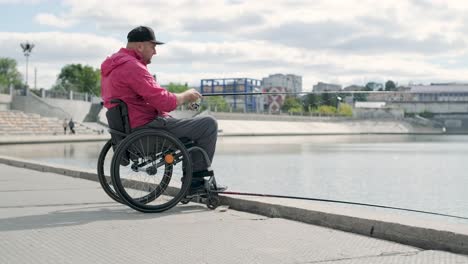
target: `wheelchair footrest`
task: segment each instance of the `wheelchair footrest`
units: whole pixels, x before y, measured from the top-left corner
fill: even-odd
[[[195,172],[192,174],[192,178],[198,178],[209,177],[214,176],[214,171],[211,169],[207,169],[209,170],[206,170]]]

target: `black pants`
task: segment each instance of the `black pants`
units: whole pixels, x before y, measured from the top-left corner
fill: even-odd
[[[183,119],[178,119],[171,117],[158,117],[154,120],[146,125],[144,126],[166,130],[177,137],[180,138],[186,137],[194,141],[197,146],[205,150],[212,163],[216,147],[218,127],[216,119],[211,116],[196,116],[198,117]],[[208,169],[200,151],[194,151],[192,154],[193,171],[196,172]]]

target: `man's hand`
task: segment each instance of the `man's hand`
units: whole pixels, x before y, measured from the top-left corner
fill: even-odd
[[[181,93],[175,94],[177,99],[177,104],[178,106],[183,104],[187,102],[194,102],[201,98],[202,96],[198,91],[193,88]]]

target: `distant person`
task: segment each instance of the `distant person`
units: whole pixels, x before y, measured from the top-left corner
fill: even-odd
[[[64,131],[64,135],[66,135],[66,133],[68,126],[68,122],[66,118],[65,118],[62,124]]]
[[[75,125],[73,121],[73,119],[70,119],[70,120],[68,124],[69,127],[72,134],[75,134],[75,130],[74,129]]]
[[[196,142],[198,146],[204,149],[212,162],[215,151],[217,136],[217,122],[212,116],[197,116],[193,118],[180,119],[174,118],[169,115],[176,107],[185,103],[195,102],[203,96],[195,89],[190,89],[181,93],[171,93],[159,85],[147,68],[156,52],[156,46],[165,44],[156,40],[154,32],[151,28],[144,26],[139,26],[130,31],[127,36],[127,45],[116,53],[107,58],[101,65],[101,89],[104,106],[109,109],[117,105],[111,103],[111,99],[121,99],[127,104],[130,123],[131,128],[147,127],[167,130],[178,138],[186,137]],[[204,186],[203,176],[209,176],[210,173],[200,153],[196,152],[192,155],[194,172],[191,187],[192,191]]]

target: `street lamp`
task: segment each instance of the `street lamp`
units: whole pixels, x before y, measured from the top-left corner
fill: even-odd
[[[34,44],[27,42],[25,43],[21,43],[20,45],[23,50],[24,55],[26,58],[26,74],[25,78],[26,82],[26,88],[28,85],[28,61],[30,53],[31,53],[34,46]]]
[[[338,111],[340,104],[342,101],[343,100],[342,97],[338,96],[336,96],[336,100],[337,98],[336,103],[336,107],[337,111]]]

